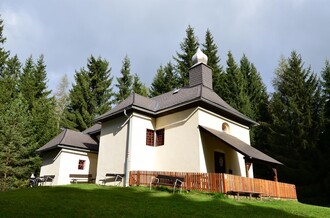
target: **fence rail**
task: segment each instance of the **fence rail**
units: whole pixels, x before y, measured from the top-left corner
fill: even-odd
[[[200,191],[213,192],[226,193],[230,191],[249,192],[255,192],[262,193],[262,196],[267,197],[279,198],[292,199],[297,199],[296,190],[295,185],[267,180],[254,178],[247,178],[239,176],[229,174],[217,173],[202,173],[180,172],[154,171],[131,171],[130,173],[129,182],[130,186],[140,186],[138,185],[147,186],[150,184],[151,179],[159,174],[178,177],[184,177],[185,181],[183,184],[183,189],[188,190],[195,190]]]

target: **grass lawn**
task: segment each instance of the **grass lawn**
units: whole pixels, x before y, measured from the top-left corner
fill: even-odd
[[[116,187],[107,187],[90,184],[79,184],[66,186],[30,188],[4,192],[0,192],[0,217],[108,217],[112,216],[117,217],[223,217],[233,217],[237,218],[244,217],[330,217],[330,208],[321,207],[308,205],[293,201],[265,200],[250,200],[244,199],[236,200],[226,198],[220,195],[216,195],[193,192],[178,194],[174,194],[164,191],[155,190],[151,191],[146,187],[132,187],[128,188]]]

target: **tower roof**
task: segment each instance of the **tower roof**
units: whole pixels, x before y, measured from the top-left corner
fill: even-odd
[[[208,58],[207,55],[206,55],[202,52],[200,48],[198,48],[196,53],[195,54],[192,58],[192,62],[194,66],[195,65],[199,63],[205,63],[203,64],[207,65]]]

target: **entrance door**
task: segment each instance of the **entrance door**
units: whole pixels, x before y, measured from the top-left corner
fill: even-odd
[[[225,160],[225,154],[220,152],[214,152],[215,169],[215,173],[226,173]]]

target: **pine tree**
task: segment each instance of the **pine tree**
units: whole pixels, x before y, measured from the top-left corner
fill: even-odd
[[[4,29],[3,21],[0,16],[0,79],[2,76],[2,74],[5,68],[6,61],[9,56],[10,53],[4,49],[3,44],[5,43],[6,39],[3,35],[3,27]]]
[[[323,113],[324,121],[324,125],[322,133],[322,147],[327,149],[330,151],[330,103],[330,64],[328,60],[327,61],[326,59],[324,68],[323,68],[321,73],[322,77],[322,82],[321,80],[322,86],[322,96],[324,100],[324,109]]]
[[[175,71],[175,69],[171,62],[168,62],[166,66],[164,68],[162,65],[159,67],[151,85],[150,96],[152,97],[171,91],[178,88],[179,84],[178,83],[178,77]]]
[[[49,96],[51,91],[47,89],[47,81],[46,64],[45,66],[43,55],[38,58],[36,65],[34,62],[32,56],[28,58],[23,68],[23,71],[20,77],[19,86],[19,90],[25,100],[28,104],[28,108],[31,114],[32,118],[32,124],[34,127],[34,137],[39,147],[43,146],[46,143],[58,132],[56,123],[55,104],[55,99]]]
[[[75,84],[70,90],[69,99],[70,103],[65,110],[65,114],[64,118],[61,122],[64,128],[71,129],[76,129],[81,131],[87,128],[92,125],[93,117],[90,113],[90,109],[95,105],[91,105],[91,97],[92,99],[90,88],[90,79],[86,70],[82,68],[80,71],[76,71],[75,78]]]
[[[149,95],[149,91],[147,87],[141,82],[139,77],[136,73],[133,78],[132,91],[137,94],[147,97]]]
[[[18,94],[18,83],[20,74],[21,66],[17,56],[8,59],[6,65],[6,66],[0,78],[0,94],[1,92],[0,99],[0,112],[2,107],[6,102],[12,101],[11,100],[16,98]]]
[[[21,94],[18,97],[6,103],[4,111],[0,115],[0,190],[6,190],[19,187],[26,186],[30,175],[37,170],[41,162],[39,157],[35,155],[35,150],[38,145],[34,142],[33,131],[34,127],[32,124],[32,118],[28,109],[28,106]]]
[[[183,87],[189,84],[189,73],[188,69],[193,66],[192,65],[192,58],[193,56],[196,52],[198,48],[199,44],[196,35],[195,37],[194,29],[189,25],[187,29],[186,30],[186,37],[182,43],[180,43],[180,46],[182,53],[176,52],[177,57],[174,57],[174,59],[177,63],[176,67],[178,71],[180,77],[178,83],[180,87]]]
[[[322,95],[323,109],[322,118],[323,116],[322,123],[321,139],[320,146],[320,150],[329,152],[329,156],[330,154],[330,62],[326,59],[324,68],[322,70],[321,74],[322,78],[321,82],[322,88]],[[329,192],[330,190],[330,185],[329,187]],[[330,178],[330,173],[329,176]]]
[[[174,67],[171,62],[168,62],[166,66],[164,68],[165,77],[166,85],[165,92],[168,92],[176,89],[180,86],[178,81],[179,79]]]
[[[118,92],[116,94],[116,100],[117,104],[124,100],[131,94],[132,82],[132,77],[130,73],[130,59],[126,56],[123,61],[121,70],[121,74],[122,76],[117,78],[117,83],[119,83],[115,86],[118,88]]]
[[[98,116],[103,114],[110,110],[111,106],[111,98],[113,94],[112,88],[111,84],[113,79],[110,74],[111,73],[111,69],[108,61],[99,57],[96,59],[91,55],[87,62],[88,72],[88,76],[90,79],[90,88],[92,92],[92,103],[94,111],[91,113],[95,115],[93,116]]]
[[[271,141],[272,150],[278,157],[282,161],[290,167],[297,168],[304,166],[302,161],[306,161],[310,156],[311,151],[314,150],[319,140],[320,122],[322,103],[320,96],[320,86],[315,74],[313,74],[309,68],[304,69],[302,59],[294,50],[288,59],[282,59],[276,72],[276,76],[273,82],[275,91],[272,97],[270,106],[272,118],[271,131],[272,129]]]
[[[322,96],[324,104],[323,111],[323,120],[322,118],[323,123],[320,138],[320,143],[319,148],[321,155],[322,153],[323,161],[322,166],[326,166],[325,167],[320,169],[322,176],[323,179],[320,179],[320,181],[323,181],[325,188],[324,192],[325,191],[329,196],[330,192],[330,64],[328,60],[326,60],[325,65],[321,72],[322,78],[321,85],[322,83]]]
[[[205,42],[203,45],[204,48],[202,50],[205,55],[207,55],[208,59],[208,64],[212,69],[213,85],[213,89],[217,94],[221,96],[222,89],[224,81],[222,72],[223,70],[222,66],[220,66],[220,59],[218,55],[218,48],[214,41],[213,37],[209,29],[206,32],[205,38]]]
[[[163,66],[161,65],[157,70],[156,74],[151,85],[150,96],[152,97],[157,96],[166,92],[166,85],[165,74]]]
[[[35,68],[35,67],[32,55],[26,61],[24,67],[23,65],[22,73],[20,77],[19,88],[20,94],[21,92],[23,96],[26,101],[28,102],[29,106],[29,110],[31,110],[33,106],[33,102],[35,101],[36,94],[36,90],[34,89],[35,83],[36,82],[34,78]]]
[[[240,71],[240,69],[235,61],[233,56],[231,52],[229,51],[227,55],[228,56],[227,61],[227,67],[224,76],[224,85],[222,89],[222,92],[221,97],[229,104],[236,109],[242,112],[243,104],[242,102],[245,102],[247,98],[244,92],[243,91],[245,86],[247,86],[243,83],[245,83],[244,78]]]
[[[65,117],[62,121],[62,126],[69,129],[76,129],[80,131],[84,130],[94,124],[94,119],[99,115],[103,114],[110,109],[112,93],[112,83],[113,77],[110,77],[111,70],[109,67],[109,63],[104,59],[99,58],[95,59],[92,55],[88,60],[87,66],[89,70],[86,70],[83,68],[76,72],[75,77],[75,84],[70,90],[69,99],[70,103],[65,110]]]
[[[252,105],[252,110],[255,111],[255,117],[256,121],[269,120],[270,116],[268,110],[269,101],[269,97],[267,92],[266,87],[262,80],[260,73],[259,73],[254,65],[255,64],[251,64],[251,69],[249,78],[248,83],[248,93],[250,97]]]

